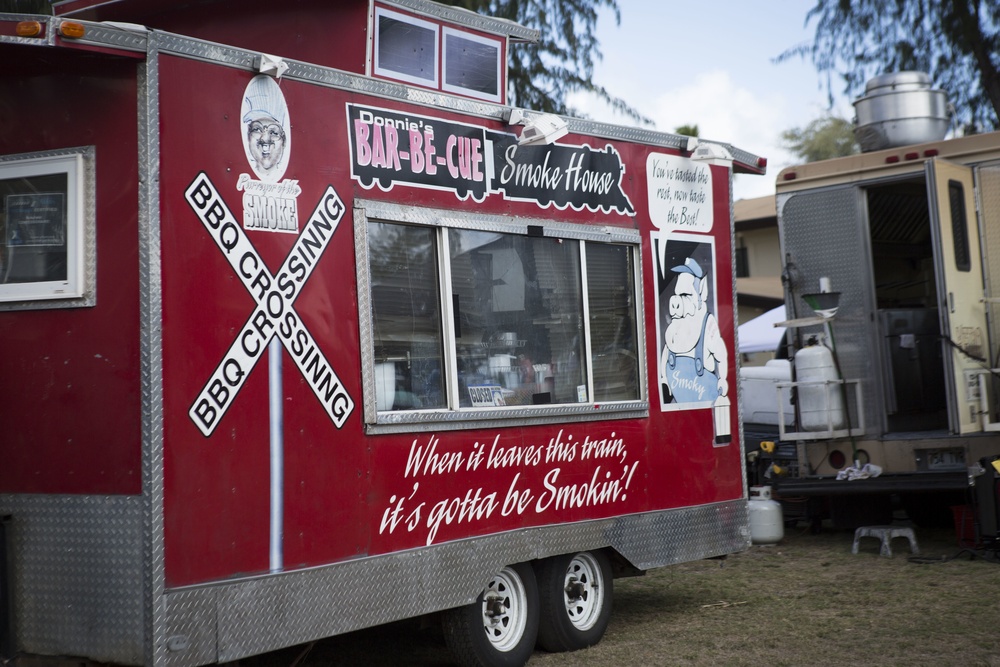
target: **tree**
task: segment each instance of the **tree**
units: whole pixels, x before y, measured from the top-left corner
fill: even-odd
[[[784,131],[781,137],[784,147],[791,151],[805,162],[810,162],[855,154],[858,150],[853,131],[853,124],[845,119],[830,115],[812,121],[804,128],[794,128]]]
[[[994,0],[818,0],[806,16],[806,23],[817,20],[814,42],[789,49],[777,58],[778,62],[794,56],[809,57],[821,74],[827,74],[826,86],[832,103],[832,77],[839,76],[844,82],[843,93],[853,98],[862,94],[865,82],[875,75],[890,72],[914,70],[928,72],[937,87],[945,90],[956,111],[954,119],[955,125],[968,133],[999,128],[1000,120],[1000,4]]]
[[[675,134],[694,137],[699,137],[699,129],[697,124],[680,125],[674,130]]]
[[[617,24],[621,20],[617,0],[444,0],[450,4],[494,17],[509,19],[521,25],[541,31],[541,41],[537,44],[519,44],[510,50],[508,76],[508,104],[546,113],[579,115],[578,111],[568,105],[567,96],[573,92],[585,91],[596,95],[617,111],[638,122],[651,125],[652,121],[593,81],[593,65],[603,57],[595,33],[599,10],[605,8],[613,12]]]
[[[41,14],[52,15],[52,8],[49,0],[0,0],[0,12]]]

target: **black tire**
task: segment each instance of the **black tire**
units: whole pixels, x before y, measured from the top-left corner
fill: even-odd
[[[609,560],[606,554],[600,551],[561,555],[540,561],[537,567],[540,608],[538,645],[549,652],[574,651],[597,644],[605,633],[611,616],[613,597],[613,579]]]
[[[475,603],[444,612],[442,625],[446,644],[462,666],[469,667],[521,667],[527,662],[534,650],[539,624],[539,597],[535,574],[530,566],[522,563],[505,567],[492,578]]]

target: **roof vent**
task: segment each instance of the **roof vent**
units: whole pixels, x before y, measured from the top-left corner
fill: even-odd
[[[913,71],[885,74],[869,80],[866,85],[865,95],[855,101],[855,137],[863,152],[867,152],[940,140],[944,138],[949,128],[952,111],[943,90],[932,89],[930,77],[926,73]]]

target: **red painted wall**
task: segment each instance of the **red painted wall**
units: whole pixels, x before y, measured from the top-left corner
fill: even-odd
[[[136,61],[49,51],[43,66],[25,60],[25,49],[2,49],[0,59],[25,64],[0,71],[0,127],[0,156],[93,145],[96,151],[97,306],[0,313],[0,425],[0,493],[55,493],[134,494],[141,491],[139,292],[138,280],[136,78]]]
[[[638,212],[634,218],[617,213],[540,206],[491,194],[481,203],[459,199],[453,191],[394,185],[389,191],[366,189],[352,179],[346,104],[362,104],[510,132],[501,123],[290,81],[280,83],[291,123],[291,155],[283,178],[297,180],[300,228],[330,185],[348,209],[293,306],[356,405],[342,429],[335,426],[286,350],[282,353],[285,457],[283,559],[286,568],[315,565],[510,529],[741,498],[743,487],[735,405],[729,420],[734,440],[726,447],[713,447],[712,410],[660,410],[657,330],[650,236],[655,230],[647,212],[647,160],[649,147],[571,135],[560,141],[568,145],[614,146],[626,167],[621,186]],[[637,226],[642,237],[647,366],[650,398],[649,418],[507,428],[477,428],[438,432],[421,426],[406,434],[369,436],[364,430],[352,203],[356,197],[447,209],[539,218],[603,226]],[[252,73],[164,56],[160,68],[161,98],[165,514],[167,586],[176,586],[268,570],[269,508],[268,371],[266,354],[258,360],[212,434],[206,438],[188,412],[257,305],[183,193],[203,172],[237,220],[242,220],[241,174],[253,175],[245,154],[241,104]],[[713,166],[711,196],[716,221],[709,232],[697,232],[714,243],[717,315],[735,374],[728,171]],[[244,232],[272,275],[276,275],[297,236],[251,230]],[[460,469],[436,473],[407,474],[407,462],[419,446],[457,455]],[[595,490],[579,507],[556,507],[551,493],[567,484]],[[584,455],[587,441],[620,440],[623,449],[610,456]],[[550,447],[559,441],[574,452],[571,460],[549,457]],[[526,457],[504,466],[496,448]]]

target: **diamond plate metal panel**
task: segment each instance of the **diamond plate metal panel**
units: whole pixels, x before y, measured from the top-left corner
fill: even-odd
[[[142,506],[138,497],[110,496],[0,495],[0,514],[11,514],[9,541],[15,650],[32,654],[88,656],[96,660],[125,664],[141,664],[143,652],[142,539]]]
[[[146,37],[149,31],[141,26],[114,25],[101,22],[85,22],[86,29],[84,37],[75,41],[81,44],[92,44],[138,52],[146,52]],[[49,33],[53,36],[58,33],[59,26],[67,20],[56,18],[52,18]],[[80,23],[74,18],[68,21]]]
[[[164,607],[163,464],[163,390],[160,214],[159,73],[159,32],[149,35],[147,57],[138,70],[138,102],[137,106],[139,194],[138,219],[139,247],[141,384],[142,412],[143,538],[142,548],[143,588],[143,627],[145,638],[143,665],[163,665],[166,660],[164,634]]]
[[[167,644],[173,647],[166,664],[177,667],[229,660],[473,602],[488,577],[505,565],[554,555],[611,546],[637,567],[644,569],[732,553],[749,547],[748,504],[742,499],[718,504],[620,517],[582,523],[529,529],[305,570],[166,592]]]
[[[426,0],[392,0],[391,4],[423,14],[428,15],[461,25],[497,34],[508,35],[512,37],[533,42],[537,42],[540,38],[539,31],[505,19],[486,16],[468,10],[444,5]]]
[[[28,46],[52,46],[55,42],[56,36],[56,32],[48,27],[43,38],[33,37],[18,37],[14,35],[0,35],[0,43],[25,45]],[[9,13],[5,13],[7,19],[13,22],[28,21],[39,21],[39,14]]]
[[[202,665],[216,662],[219,654],[216,638],[217,631],[216,622],[219,595],[221,587],[209,587],[168,594],[163,599],[164,616],[166,620],[162,645],[157,653],[157,664],[173,667],[179,667],[187,665]]]
[[[836,349],[843,377],[861,379],[865,401],[866,433],[877,433],[882,423],[882,395],[875,383],[877,374],[871,372],[879,353],[873,325],[874,298],[867,219],[861,193],[854,187],[837,187],[813,192],[795,193],[779,196],[777,203],[782,255],[793,265],[785,268],[792,277],[792,296],[785,295],[790,317],[807,317],[815,315],[800,297],[804,294],[819,292],[819,277],[829,277],[833,290],[841,293],[840,306],[832,325]],[[802,328],[803,342],[809,333],[820,333],[820,327]],[[851,415],[852,425],[858,426],[857,415]],[[852,395],[846,405],[856,405]]]

